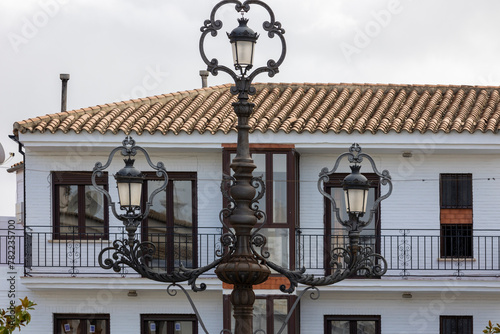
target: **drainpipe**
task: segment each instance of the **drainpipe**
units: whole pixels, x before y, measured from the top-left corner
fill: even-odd
[[[70,78],[70,75],[68,74],[60,74],[60,78],[62,82],[62,86],[61,105],[61,112],[65,112],[66,111],[67,97],[67,83]]]

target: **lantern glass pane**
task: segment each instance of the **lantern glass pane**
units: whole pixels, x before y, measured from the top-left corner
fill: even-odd
[[[254,43],[250,41],[236,41],[238,42],[234,43],[233,44],[233,58],[235,62],[235,65],[238,64],[243,67],[245,67],[249,65],[252,65],[253,61],[253,59]],[[234,56],[236,52],[237,59],[234,59]],[[236,49],[235,51],[234,49],[235,47]]]
[[[124,207],[131,206],[136,206],[136,207],[140,206],[141,202],[142,187],[142,183],[131,183],[121,182],[117,183],[119,195],[120,202],[120,206]]]
[[[235,66],[238,64],[237,50],[237,46],[235,42],[233,42],[231,43],[232,49],[233,62]]]
[[[131,205],[134,206],[139,207],[141,204],[142,187],[142,183],[132,183],[130,184],[131,194]]]
[[[350,189],[344,191],[347,208],[346,208],[348,212],[357,213],[363,213],[366,211],[367,195],[368,190],[358,189]]]
[[[117,182],[118,194],[119,196],[120,206],[124,207],[126,206],[130,206],[130,192],[129,183],[119,182]]]

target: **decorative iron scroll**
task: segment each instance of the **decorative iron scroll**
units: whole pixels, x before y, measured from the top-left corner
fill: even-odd
[[[262,1],[256,0],[248,0],[243,2],[236,0],[226,0],[218,3],[213,9],[210,15],[210,18],[204,21],[204,25],[199,29],[202,33],[200,38],[199,47],[200,53],[203,60],[207,66],[207,70],[211,72],[213,76],[217,76],[220,70],[228,74],[234,79],[236,86],[231,87],[231,92],[233,95],[242,94],[248,94],[252,95],[256,92],[255,88],[251,86],[251,83],[256,76],[261,73],[267,72],[270,77],[272,77],[279,72],[279,67],[284,61],[286,54],[286,42],[283,35],[285,31],[282,27],[280,22],[276,21],[274,14],[270,7]],[[263,29],[266,31],[269,38],[279,37],[282,47],[280,56],[278,60],[269,59],[266,65],[253,70],[247,77],[247,72],[252,66],[247,67],[243,73],[239,76],[232,70],[226,66],[219,65],[219,61],[215,58],[210,59],[206,56],[204,45],[205,39],[209,33],[213,37],[218,36],[218,32],[223,26],[222,21],[216,19],[216,13],[221,7],[228,4],[234,4],[236,12],[246,13],[250,11],[252,5],[258,5],[264,8],[269,13],[269,21],[263,22]]]

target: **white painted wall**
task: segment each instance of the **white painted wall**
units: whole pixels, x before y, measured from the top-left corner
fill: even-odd
[[[373,147],[364,151],[373,156],[380,170],[388,169],[393,177],[394,189],[392,196],[382,203],[382,229],[439,229],[439,173],[473,173],[474,225],[475,229],[497,229],[500,210],[498,205],[499,157],[487,154],[464,155],[462,150],[454,155],[452,149],[444,155],[431,150],[416,152],[412,158],[402,158],[400,150],[381,154]],[[431,280],[420,280],[420,287],[411,300],[401,299],[401,288],[359,292],[360,286],[347,286],[347,292],[336,292],[329,288],[317,302],[305,297],[301,305],[301,333],[323,333],[324,314],[361,314],[382,316],[382,333],[439,333],[439,315],[474,315],[474,333],[480,333],[489,320],[498,321],[500,289],[490,293],[461,291],[449,304],[442,294],[448,287],[449,282],[459,282],[452,277],[437,285]],[[33,322],[22,333],[52,333],[53,313],[105,312],[111,314],[111,333],[138,333],[140,313],[192,313],[183,295],[167,296],[164,287],[139,289],[137,298],[126,297],[127,289],[110,287],[103,281],[102,288],[86,287],[82,282],[82,288],[61,286],[43,287],[25,283],[33,279],[50,282],[50,278],[22,278],[22,268],[17,268],[16,281],[16,293],[21,298],[27,295],[39,304],[33,315]],[[63,148],[49,152],[39,149],[29,152],[26,160],[27,176],[27,226],[47,226],[48,232],[52,223],[50,172],[54,170],[77,171],[91,171],[96,161],[106,162],[107,154],[97,147],[80,150],[67,150]],[[223,204],[219,189],[222,166],[222,149],[198,150],[193,153],[153,149],[152,162],[163,161],[169,171],[196,171],[198,175],[198,226],[203,227],[219,226],[218,216]],[[301,228],[323,228],[323,199],[317,190],[317,176],[322,167],[332,168],[337,155],[317,152],[313,143],[297,150],[301,153],[300,166],[301,177],[300,206]],[[207,292],[192,294],[210,333],[219,333],[222,327],[222,287]],[[7,279],[11,276],[3,266],[1,270],[0,305],[7,305],[9,301]],[[117,198],[112,172],[122,167],[122,161],[118,159],[110,168],[110,191],[113,198]],[[147,165],[138,157],[136,165],[139,169],[148,170]],[[122,226],[120,222],[110,215],[110,226]],[[383,280],[390,284],[408,282],[400,279]],[[36,251],[42,258],[47,255],[47,249],[41,248]],[[61,249],[62,257],[67,256],[65,243]],[[363,286],[370,286],[374,281],[362,281]],[[338,171],[347,172],[347,164]],[[67,278],[64,282],[71,282],[75,278]],[[361,172],[369,172],[365,165]],[[52,247],[53,243],[43,243]],[[430,260],[438,261],[437,257]]]
[[[312,300],[305,295],[301,304],[301,333],[324,333],[324,315],[364,315],[368,316],[375,315],[381,316],[381,333],[386,334],[440,334],[440,315],[461,316],[473,316],[473,333],[482,333],[491,318],[497,319],[496,314],[500,313],[500,306],[498,302],[499,294],[472,293],[455,291],[451,288],[444,288],[442,292],[428,293],[412,293],[412,299],[402,299],[402,293],[396,292],[379,293],[375,292],[367,293],[360,293],[355,291],[338,293],[334,292],[322,293],[319,300]]]

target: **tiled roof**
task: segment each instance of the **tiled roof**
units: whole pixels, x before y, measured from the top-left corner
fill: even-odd
[[[358,133],[397,132],[419,133],[432,132],[497,132],[500,127],[500,87],[372,84],[254,84],[258,92],[249,100],[256,105],[249,121],[252,131],[296,133],[310,132]],[[230,84],[103,105],[28,119],[14,124],[14,132],[73,132],[126,133],[147,133],[177,134],[184,132],[190,134],[194,132],[214,134],[220,132],[227,133],[235,129],[237,118],[231,105],[237,98],[229,93]]]

